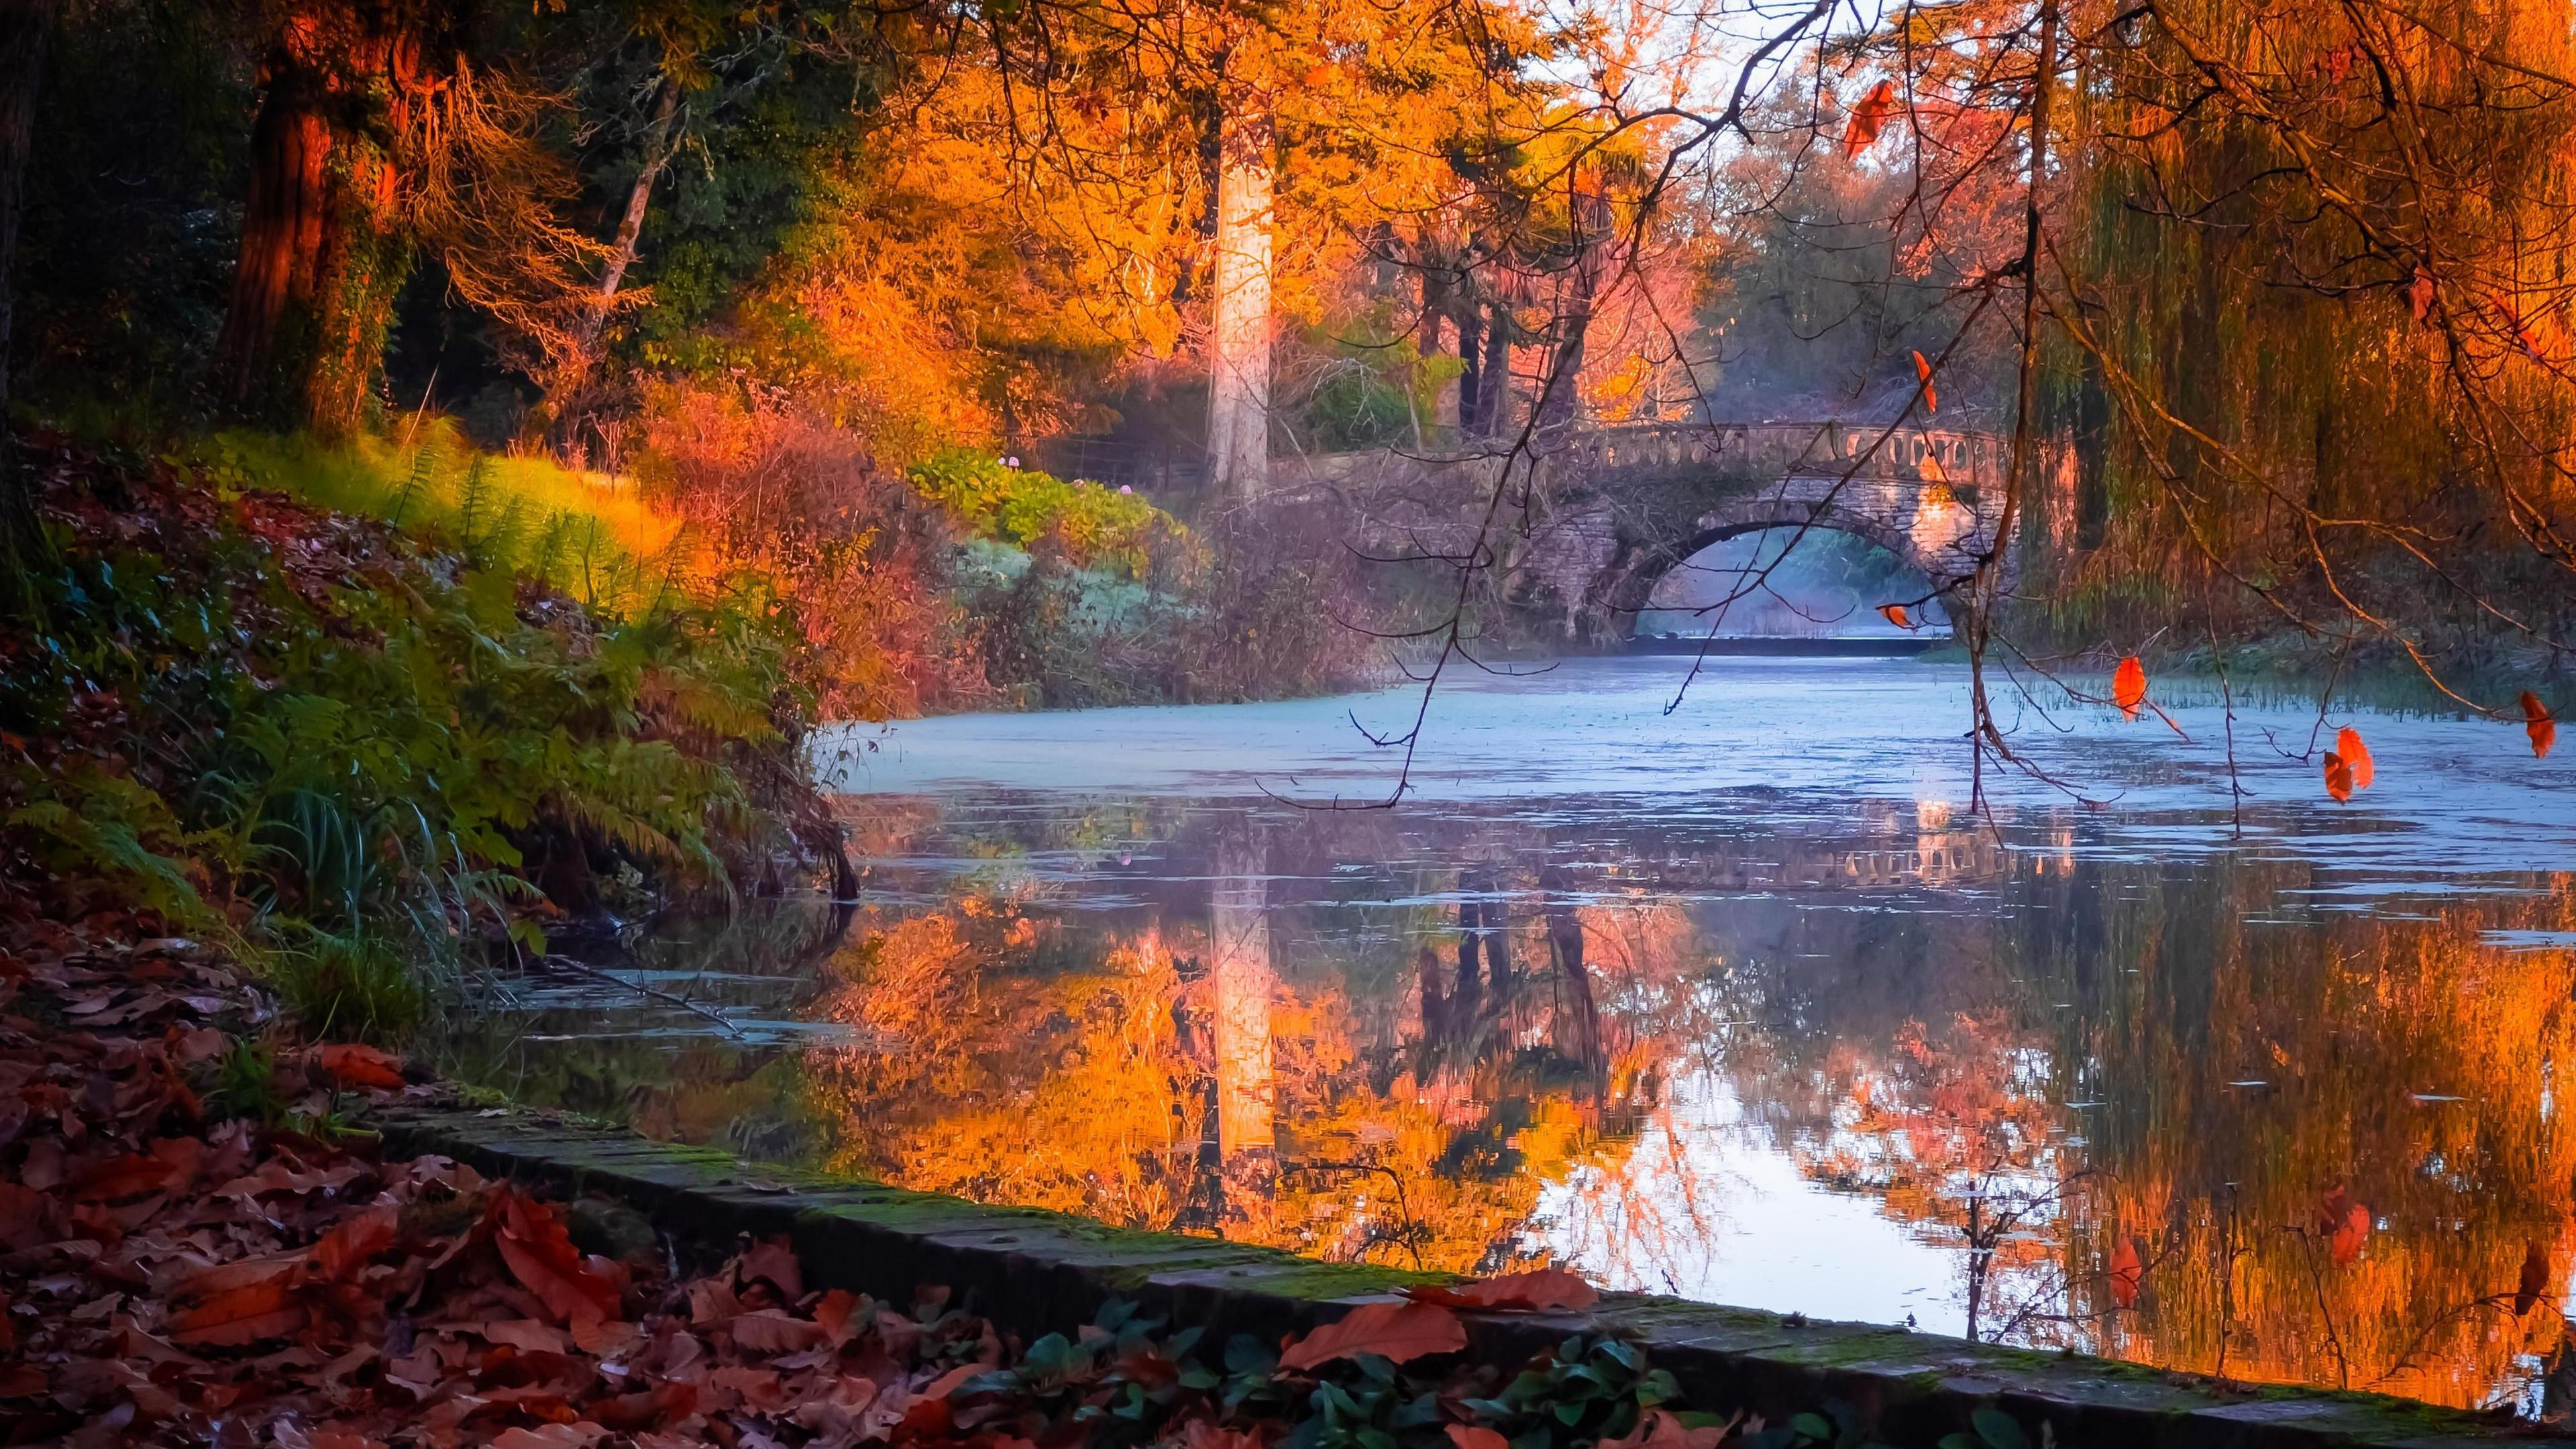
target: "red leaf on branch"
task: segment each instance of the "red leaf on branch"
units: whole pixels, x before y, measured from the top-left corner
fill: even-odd
[[[2417,324],[2429,324],[2436,295],[2436,281],[2428,270],[2419,265],[2415,270],[2409,288],[2410,311]]]
[[[2340,753],[2329,751],[2323,756],[2323,776],[2325,789],[2331,798],[2338,802],[2347,802],[2353,793],[2354,779],[2350,765]]]
[[[315,1053],[315,1064],[321,1072],[345,1086],[397,1091],[406,1085],[399,1060],[380,1050],[356,1043],[335,1043],[321,1046]]]
[[[2352,789],[2365,790],[2371,787],[2375,777],[2375,763],[2359,731],[2347,725],[2338,731],[2335,750],[2344,760],[2350,772]]]
[[[2131,655],[2120,660],[2113,678],[2113,701],[2126,717],[2132,720],[2137,719],[2147,693],[2147,679],[2141,662],[2137,656]]]
[[[1875,142],[1894,106],[1895,88],[1892,80],[1880,80],[1851,111],[1843,146],[1843,153],[1847,159],[1855,158]]]
[[[2337,1266],[2347,1266],[2357,1259],[2372,1228],[2372,1216],[2365,1206],[2352,1202],[2344,1189],[2338,1188],[2323,1199],[2318,1210],[2317,1227],[2326,1238],[2331,1260]]]
[[[1537,1311],[1586,1309],[1599,1300],[1599,1292],[1577,1275],[1562,1269],[1550,1268],[1456,1285],[1416,1285],[1403,1290],[1413,1301],[1489,1311]]]
[[[2109,1266],[2109,1285],[2114,1304],[2122,1308],[2135,1307],[2143,1281],[2144,1265],[2133,1238],[2124,1236],[2115,1245]]]
[[[1912,358],[1921,388],[1927,413],[1937,413],[1938,401],[1937,390],[1933,384],[1933,368],[1921,352],[1917,350],[1912,352]]]
[[[2547,1296],[2552,1276],[2547,1251],[2541,1242],[2534,1240],[2527,1243],[2526,1255],[2521,1268],[2514,1300],[2516,1315],[2527,1314]]]
[[[1894,625],[1901,628],[1912,630],[1918,627],[1912,620],[1905,605],[1894,603],[1878,605],[1878,611]]]
[[[1453,1310],[1434,1304],[1409,1301],[1367,1304],[1295,1342],[1282,1354],[1281,1366],[1290,1369],[1309,1369],[1330,1361],[1366,1353],[1377,1354],[1399,1364],[1431,1355],[1461,1350],[1467,1345],[1463,1325]]]
[[[2535,758],[2545,758],[2554,744],[2555,725],[2552,713],[2533,692],[2526,691],[2521,694],[2520,701],[2526,720],[2526,728]]]

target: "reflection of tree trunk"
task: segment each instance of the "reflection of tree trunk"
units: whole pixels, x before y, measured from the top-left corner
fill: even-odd
[[[1222,1157],[1228,1222],[1244,1222],[1273,1194],[1276,1178],[1275,1109],[1270,1016],[1275,985],[1262,865],[1258,844],[1234,839],[1221,846],[1210,919],[1218,1137]]]
[[[1547,891],[1543,908],[1553,960],[1562,977],[1572,1017],[1573,1055],[1587,1067],[1597,1069],[1602,1060],[1600,1023],[1584,958],[1584,933],[1574,903],[1565,892],[1567,880],[1560,868],[1550,867],[1542,873],[1542,887]]]
[[[1488,987],[1498,1009],[1504,1004],[1512,993],[1513,977],[1509,951],[1510,926],[1506,901],[1498,894],[1488,898],[1483,906],[1482,917]],[[1490,890],[1494,883],[1489,877],[1485,884]]]
[[[1422,1036],[1427,1051],[1443,1039],[1447,1031],[1448,1015],[1442,968],[1437,952],[1427,945],[1419,949],[1416,966],[1419,982]]]
[[[1468,1035],[1482,1004],[1482,992],[1479,977],[1480,943],[1480,902],[1465,893],[1475,889],[1471,877],[1462,875],[1460,885],[1462,896],[1458,909],[1457,980],[1450,1006],[1450,1013],[1456,1033],[1462,1038]]]
[[[1224,89],[1220,136],[1209,418],[1209,455],[1212,485],[1223,495],[1244,499],[1260,496],[1268,487],[1274,131],[1267,99],[1257,88],[1230,78]]]

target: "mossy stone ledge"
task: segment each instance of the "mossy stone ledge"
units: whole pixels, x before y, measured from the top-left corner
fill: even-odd
[[[1427,1276],[1374,1266],[1319,1263],[1281,1251],[1186,1235],[1124,1230],[1053,1211],[1001,1207],[738,1160],[724,1152],[649,1142],[630,1133],[531,1112],[404,1107],[376,1119],[390,1153],[447,1155],[489,1174],[618,1197],[677,1235],[723,1244],[741,1233],[789,1236],[814,1286],[838,1286],[904,1302],[923,1284],[945,1284],[978,1312],[1022,1334],[1074,1329],[1114,1296],[1176,1324],[1277,1339]],[[1693,1405],[1758,1412],[1774,1420],[1836,1400],[1854,1407],[1882,1442],[1927,1447],[1990,1405],[2068,1449],[2425,1449],[2435,1447],[2576,1442],[2515,1421],[2363,1393],[2234,1386],[2088,1357],[2001,1348],[1883,1326],[1825,1321],[1660,1297],[1613,1294],[1586,1315],[1469,1315],[1471,1353],[1513,1364],[1579,1330],[1632,1337],[1677,1378]]]

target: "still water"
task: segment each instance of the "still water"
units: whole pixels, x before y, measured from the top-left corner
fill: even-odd
[[[2007,706],[2016,748],[2072,791],[1990,771],[1988,810],[1972,811],[1964,670],[1912,661],[1720,659],[1669,709],[1690,662],[1638,657],[1444,685],[1398,809],[1320,809],[1384,799],[1396,766],[1366,735],[1409,723],[1413,693],[1256,705],[945,718],[850,730],[826,752],[864,876],[855,912],[802,901],[642,933],[595,974],[514,978],[448,1045],[452,1068],[537,1100],[620,1117],[646,1131],[983,1199],[1282,1245],[1319,1257],[1481,1273],[1546,1257],[1610,1286],[2092,1352],[2193,1370],[2555,1411],[2576,1385],[2560,1309],[2576,1259],[2576,1135],[2556,1105],[2556,1063],[2576,1047],[2576,768],[2532,758],[2518,726],[2237,704],[2232,730],[2213,693],[2165,700],[2181,732],[2084,707]],[[2379,780],[2347,806],[2324,798],[2315,753],[2347,722],[2369,737]]]

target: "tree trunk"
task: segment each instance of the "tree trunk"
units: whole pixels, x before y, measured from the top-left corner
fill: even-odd
[[[1209,430],[1210,481],[1223,494],[1246,500],[1259,497],[1268,487],[1274,132],[1267,96],[1251,85],[1229,82],[1220,126]]]
[[[8,605],[23,611],[36,603],[30,574],[43,541],[35,516],[32,476],[19,466],[8,412],[14,290],[14,259],[24,213],[24,181],[48,41],[60,9],[60,0],[0,0],[0,548],[8,576]]]
[[[217,352],[223,393],[236,411],[256,421],[338,435],[359,425],[373,392],[395,295],[408,272],[412,252],[395,215],[399,189],[392,150],[422,79],[422,34],[389,4],[311,4],[288,12],[262,69],[263,96],[252,134],[251,168],[236,272]]]
[[[680,85],[667,75],[660,84],[653,121],[646,135],[640,164],[596,290],[596,302],[576,326],[574,346],[560,373],[547,381],[552,447],[568,455],[574,448],[576,434],[589,410],[584,404],[600,365],[599,344],[607,319],[622,288],[623,279],[640,255],[640,234],[657,181],[678,149]]]
[[[1511,348],[1516,327],[1509,303],[1498,299],[1492,303],[1485,335],[1485,354],[1479,373],[1477,434],[1486,437],[1500,436],[1512,426],[1512,393]]]
[[[1578,194],[1572,207],[1571,229],[1574,254],[1566,287],[1568,295],[1557,322],[1558,340],[1536,409],[1536,420],[1541,427],[1564,428],[1574,424],[1580,412],[1579,383],[1603,260],[1601,252],[1608,239],[1611,219],[1606,201],[1596,196]]]

